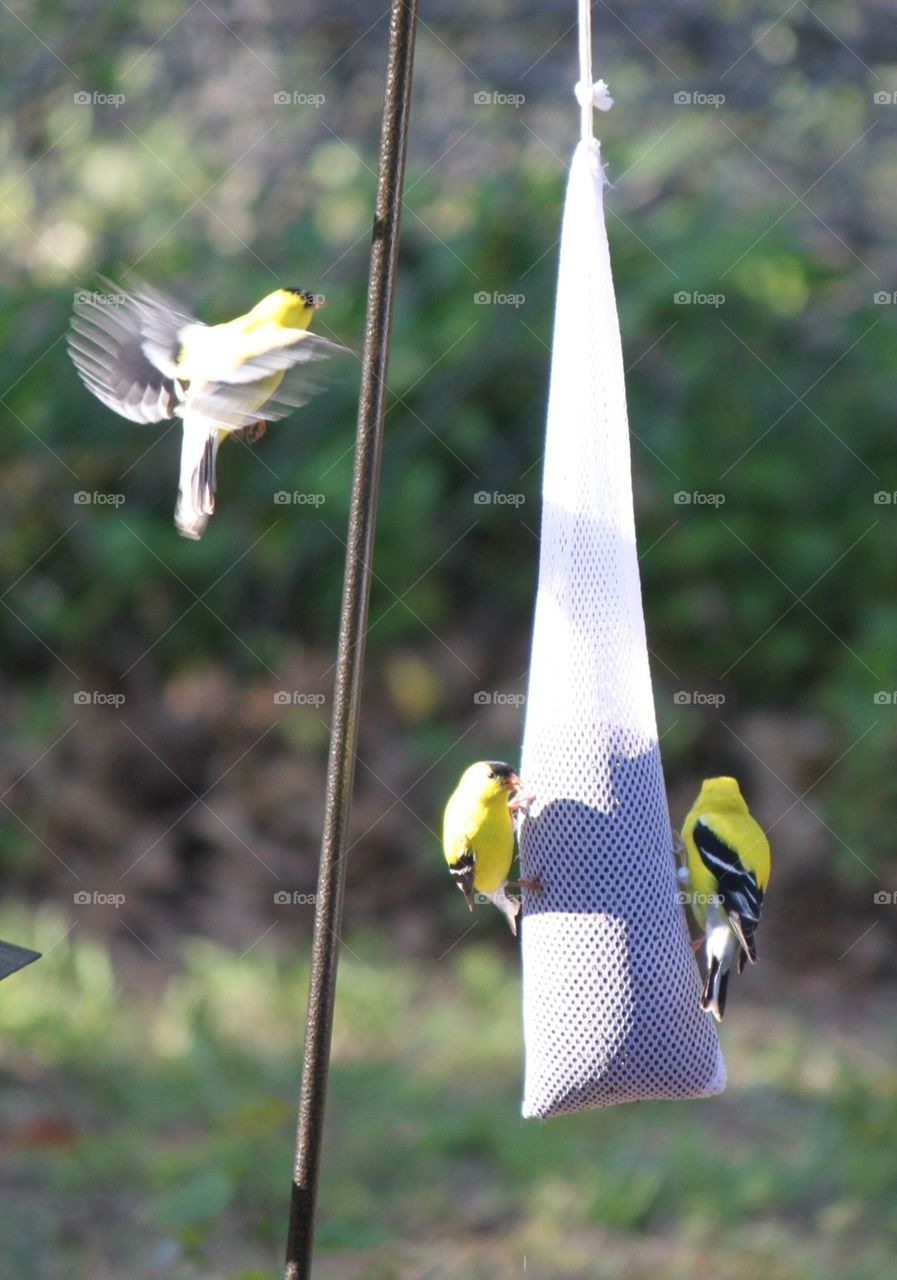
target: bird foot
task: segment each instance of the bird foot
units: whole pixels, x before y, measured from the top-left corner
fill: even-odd
[[[518,793],[513,799],[509,801],[509,810],[513,813],[521,812],[525,814],[528,810],[529,805],[536,799],[535,794],[524,794]]]
[[[506,881],[509,886],[521,889],[528,892],[537,893],[543,892],[543,883],[539,874],[529,878],[515,881]]]
[[[234,432],[235,435],[246,443],[251,445],[256,443],[264,437],[267,429],[267,423],[264,421],[258,421]]]

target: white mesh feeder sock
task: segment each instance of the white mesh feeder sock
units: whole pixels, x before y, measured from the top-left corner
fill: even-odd
[[[652,1098],[691,1098],[719,1093],[725,1086],[725,1069],[712,1019],[699,1009],[700,983],[679,897],[652,696],[636,549],[622,353],[603,211],[603,180],[599,144],[589,137],[577,146],[569,179],[563,224],[547,427],[539,580],[521,770],[526,790],[536,795],[520,830],[522,875],[541,879],[542,891],[524,893],[522,937],[523,999],[526,1065],[523,1115],[541,1118],[587,1107]]]

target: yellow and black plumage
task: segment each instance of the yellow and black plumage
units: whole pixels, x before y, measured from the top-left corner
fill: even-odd
[[[748,962],[756,962],[755,936],[772,867],[768,838],[751,814],[734,777],[718,777],[705,780],[698,797],[683,824],[682,837],[686,852],[688,881],[691,891],[691,908],[699,927],[704,930],[707,976],[700,1007],[721,1021],[724,1016],[731,965],[737,956],[739,974]]]
[[[147,424],[180,417],[183,427],[179,492],[174,520],[181,535],[200,539],[215,505],[217,451],[228,434],[253,440],[268,422],[285,416],[323,387],[320,366],[324,359],[345,349],[307,330],[320,301],[308,291],[291,287],[274,290],[243,316],[215,326],[204,325],[159,291],[140,284],[132,294],[108,284],[108,293],[78,292],[69,339],[69,352],[84,384],[101,402],[130,420]]]
[[[520,787],[520,780],[513,768],[504,762],[480,761],[466,769],[445,808],[443,828],[443,847],[450,874],[472,910],[475,892],[488,896],[505,916],[514,934],[519,903],[507,897],[505,889],[515,852],[515,839],[512,796]]]

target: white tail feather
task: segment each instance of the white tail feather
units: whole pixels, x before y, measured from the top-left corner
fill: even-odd
[[[510,897],[506,892],[505,886],[501,885],[499,889],[486,895],[501,912],[505,917],[513,935],[517,936],[517,918],[520,908],[520,903],[518,899]]]
[[[184,536],[196,540],[200,539],[215,508],[216,462],[220,438],[218,430],[205,424],[188,423],[185,419],[181,454],[179,490],[175,514],[175,522],[179,532]]]

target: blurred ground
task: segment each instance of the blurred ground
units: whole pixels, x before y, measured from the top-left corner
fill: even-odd
[[[320,1276],[388,1280],[533,1276],[540,1280],[668,1277],[672,1280],[892,1280],[896,1275],[892,1214],[897,1138],[893,988],[834,997],[826,984],[767,968],[740,984],[723,1034],[731,1083],[725,1095],[705,1102],[627,1106],[538,1124],[519,1120],[519,992],[511,947],[458,946],[436,969],[413,970],[388,937],[353,935],[342,962],[320,1231]],[[132,970],[116,977],[100,944],[70,934],[42,959],[39,993],[24,980],[7,982],[0,1005],[7,1121],[2,1140],[2,1182],[7,1218],[0,1277],[75,1277],[192,1280],[201,1276],[256,1280],[279,1273],[300,1039],[296,1011],[304,992],[305,971],[259,947],[243,958],[207,942],[190,943],[179,975],[163,989],[141,987]],[[63,921],[45,912],[27,938],[48,948]],[[1,930],[21,936],[26,921],[6,915]]]
[[[894,1112],[889,1061],[897,886],[892,845],[897,727],[893,366],[897,37],[888,4],[749,3],[595,6],[596,65],[618,104],[599,121],[610,180],[608,215],[628,372],[637,522],[659,725],[674,822],[707,772],[737,772],[774,845],[776,876],[763,927],[763,967],[745,983],[727,1030],[732,1086],[724,1099],[692,1108],[638,1108],[540,1127],[516,1121],[519,1054],[515,989],[494,1006],[488,975],[514,958],[499,919],[470,922],[439,861],[438,814],[458,771],[473,757],[518,755],[536,566],[541,442],[564,169],[578,130],[573,5],[433,2],[420,30],[349,887],[343,1025],[325,1222],[328,1276],[519,1275],[635,1275],[887,1277]],[[83,5],[41,2],[0,11],[10,73],[1,82],[0,401],[3,429],[0,894],[20,909],[1,934],[53,950],[1,988],[4,1181],[20,1234],[0,1263],[11,1275],[117,1276],[124,1252],[136,1277],[197,1275],[212,1251],[210,1224],[227,1217],[227,1253],[207,1265],[232,1280],[278,1259],[304,983],[291,964],[309,938],[357,386],[354,373],[254,447],[222,450],[218,513],[200,545],[174,534],[177,434],[120,422],[82,391],[63,350],[74,291],[140,275],[220,320],[282,282],[326,293],[325,330],[360,349],[386,20],[361,4]],[[484,1079],[446,1109],[450,1062],[486,1027]],[[386,1129],[403,1154],[393,1182],[369,1165]],[[252,1047],[231,1030],[257,1010]]]

